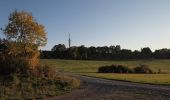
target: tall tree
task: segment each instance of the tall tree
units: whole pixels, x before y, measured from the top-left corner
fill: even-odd
[[[41,24],[40,24],[37,22],[36,21],[32,15],[33,14],[23,11],[15,11],[11,13],[9,17],[9,21],[7,25],[3,31],[4,31],[4,33],[7,38],[7,40],[12,41],[16,43],[19,43],[22,48],[23,46],[23,50],[21,50],[25,53],[29,52],[31,50],[38,49],[38,47],[43,46],[45,45],[47,41],[46,34],[45,29],[44,31],[44,26]]]
[[[24,58],[29,59],[37,59],[37,58],[39,55],[38,48],[45,45],[47,41],[46,34],[45,30],[43,25],[38,23],[34,18],[31,13],[30,13],[23,11],[15,11],[11,13],[9,17],[9,21],[8,23],[3,30],[4,34],[5,35],[8,42],[7,47],[8,45],[9,51],[12,54],[10,55],[15,55],[15,56]]]

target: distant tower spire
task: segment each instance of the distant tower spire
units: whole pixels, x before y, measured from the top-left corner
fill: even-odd
[[[71,45],[70,32],[69,34],[69,39],[68,41],[69,45],[69,49]]]

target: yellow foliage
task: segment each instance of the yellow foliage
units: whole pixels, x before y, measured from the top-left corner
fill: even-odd
[[[45,45],[47,41],[46,34],[45,30],[43,25],[38,23],[34,18],[31,13],[30,13],[23,11],[15,11],[11,13],[9,17],[9,21],[7,25],[3,30],[4,34],[6,37],[7,41],[6,43],[8,48],[7,49],[4,53],[4,54],[0,56],[0,58],[6,59],[10,60],[8,59],[16,60],[16,62],[20,62],[24,64],[30,68],[30,69],[34,69],[39,63],[39,58],[38,60],[39,54],[38,48]]]

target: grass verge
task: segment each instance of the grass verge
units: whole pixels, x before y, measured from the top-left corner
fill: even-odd
[[[63,94],[69,92],[74,89],[79,87],[80,83],[80,81],[72,77],[70,77],[63,75],[58,75],[54,78],[43,78],[29,77],[13,75],[9,75],[7,76],[1,76],[0,79],[0,99],[3,100],[16,100],[25,99],[23,100],[41,99],[43,98],[55,96]]]

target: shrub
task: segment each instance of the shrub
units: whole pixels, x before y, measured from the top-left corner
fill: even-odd
[[[25,59],[21,59],[16,57],[17,58],[11,57],[6,57],[6,58],[0,61],[0,75],[4,75],[15,74],[28,74],[29,73],[29,69],[30,69],[28,64],[26,64],[28,63],[23,60]]]
[[[24,99],[30,99],[28,100],[44,98],[48,96],[53,96],[60,95],[67,92],[71,91],[71,90],[79,87],[80,86],[80,82],[78,79],[64,75],[63,73],[57,73],[56,75],[56,71],[53,66],[48,65],[46,64],[37,66],[36,68],[32,69],[27,69],[28,74],[24,74],[18,73],[17,69],[18,70],[22,70],[21,65],[18,65],[21,67],[14,67],[20,62],[14,62],[17,60],[15,59],[13,63],[12,59],[9,63],[7,63],[7,61],[4,62],[3,61],[3,67],[0,66],[0,71],[3,72],[3,76],[1,72],[0,78],[0,99],[4,99],[4,97],[6,97],[5,99],[16,98],[17,100]],[[7,66],[7,68],[4,64],[9,64],[11,66]],[[27,70],[23,68],[24,72],[25,71]],[[9,73],[11,74],[6,74]]]
[[[73,77],[71,77],[64,75],[61,76],[62,75],[57,76],[55,79],[59,81],[55,83],[57,84],[55,85],[59,84],[61,84],[59,85],[63,88],[66,87],[71,89],[76,88],[80,86],[80,80],[77,79]]]
[[[7,76],[0,76],[0,100],[13,100],[13,99],[17,100],[27,100],[42,99],[48,96],[53,96],[60,95],[64,93],[66,93],[73,89],[78,88],[80,84],[80,81],[72,77],[67,76],[63,75],[56,76],[55,78],[51,78],[51,79],[46,77],[42,78],[32,77],[21,77],[17,75],[9,75]],[[12,99],[10,98],[14,98]]]
[[[2,53],[0,52],[0,100],[3,99],[9,99],[14,98],[18,100],[19,99],[31,99],[29,100],[43,98],[49,96],[53,96],[62,94],[80,86],[80,82],[78,79],[63,75],[62,76],[60,72],[56,74],[56,69],[52,66],[46,64],[42,65],[39,64],[38,53],[39,52],[29,52],[29,56],[10,54],[13,52],[5,52],[5,51]]]
[[[131,73],[133,71],[131,69],[126,66],[120,65],[118,65],[117,68],[118,69],[114,72],[119,73]]]
[[[112,65],[110,66],[103,66],[98,69],[98,72],[101,73],[132,73],[132,70],[126,66],[120,65]]]
[[[38,60],[39,60],[37,57],[29,59],[30,58],[18,57],[14,57],[10,55],[8,55],[4,57],[1,56],[5,56],[1,54],[0,53],[0,58],[2,57],[3,59],[0,60],[0,75],[18,74],[19,75],[28,75],[26,76],[31,75],[37,73],[37,74],[42,75],[42,74],[46,77],[51,77],[54,72],[55,72],[54,68],[48,65],[47,64],[43,65],[38,64]]]
[[[98,72],[101,73],[153,73],[153,72],[149,67],[148,65],[144,65],[138,66],[132,69],[128,68],[127,66],[119,65],[112,65],[110,66],[105,66],[99,67]]]
[[[134,73],[149,73],[147,74],[152,73],[154,72],[149,68],[149,66],[148,65],[141,65],[137,67],[136,67],[132,70],[134,70]]]
[[[56,72],[53,66],[47,65],[49,64],[43,64],[45,65],[40,65],[36,67],[36,68],[31,71],[32,72],[31,75],[38,77],[43,77],[54,78],[52,77],[56,76]]]

